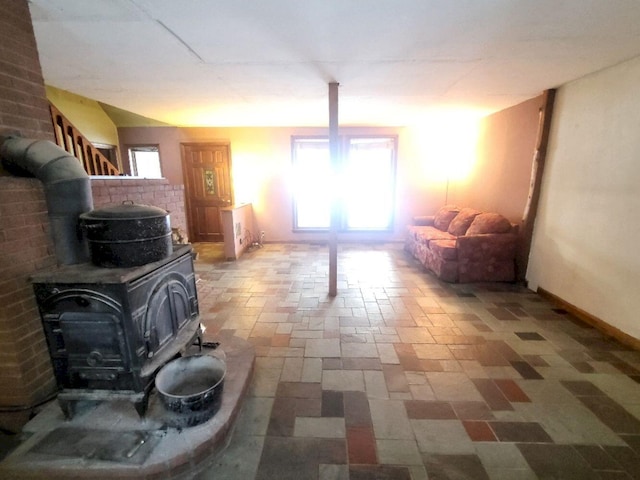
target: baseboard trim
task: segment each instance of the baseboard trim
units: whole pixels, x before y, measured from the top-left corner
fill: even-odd
[[[540,296],[548,300],[576,317],[580,320],[599,330],[604,334],[614,338],[621,343],[636,350],[640,350],[640,340],[626,333],[595,316],[567,302],[561,298],[538,286],[537,292]]]

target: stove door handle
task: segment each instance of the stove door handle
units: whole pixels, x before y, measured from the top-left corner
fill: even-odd
[[[154,352],[152,350],[150,338],[150,332],[145,332],[145,337],[144,335],[145,342],[145,346],[147,353],[147,358],[151,358],[154,356]]]

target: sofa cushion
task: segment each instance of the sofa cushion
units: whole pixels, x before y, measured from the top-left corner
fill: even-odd
[[[471,224],[474,220],[481,212],[471,208],[464,208],[460,210],[460,211],[451,222],[448,229],[449,233],[455,236],[460,236],[464,235]]]
[[[475,217],[473,221],[467,230],[466,235],[486,234],[495,233],[507,233],[511,231],[512,226],[508,219],[497,213],[481,213]]]
[[[457,260],[457,249],[456,240],[452,239],[441,239],[437,240],[433,240],[429,243],[429,247],[433,254],[445,260]]]
[[[459,207],[451,205],[447,205],[440,208],[436,215],[435,214],[433,225],[438,229],[445,232],[447,231],[452,220],[457,216],[460,211]]]
[[[423,243],[429,243],[433,240],[446,239],[455,239],[455,237],[445,231],[442,231],[434,227],[426,226],[424,227],[413,227],[416,237],[416,241]]]

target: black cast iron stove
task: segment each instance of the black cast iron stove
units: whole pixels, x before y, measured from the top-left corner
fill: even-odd
[[[61,390],[58,399],[65,416],[71,419],[77,402],[83,400],[97,401],[123,399],[132,401],[140,416],[144,416],[155,375],[163,365],[180,354],[200,337],[199,313],[191,245],[176,245],[172,254],[162,260],[131,268],[101,268],[89,263],[66,265],[33,276],[32,280],[58,385]]]

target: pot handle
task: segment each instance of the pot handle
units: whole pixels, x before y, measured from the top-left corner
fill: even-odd
[[[100,223],[86,224],[87,223],[83,224],[83,228],[88,231],[96,230],[101,229],[103,229],[107,226],[103,223]]]

